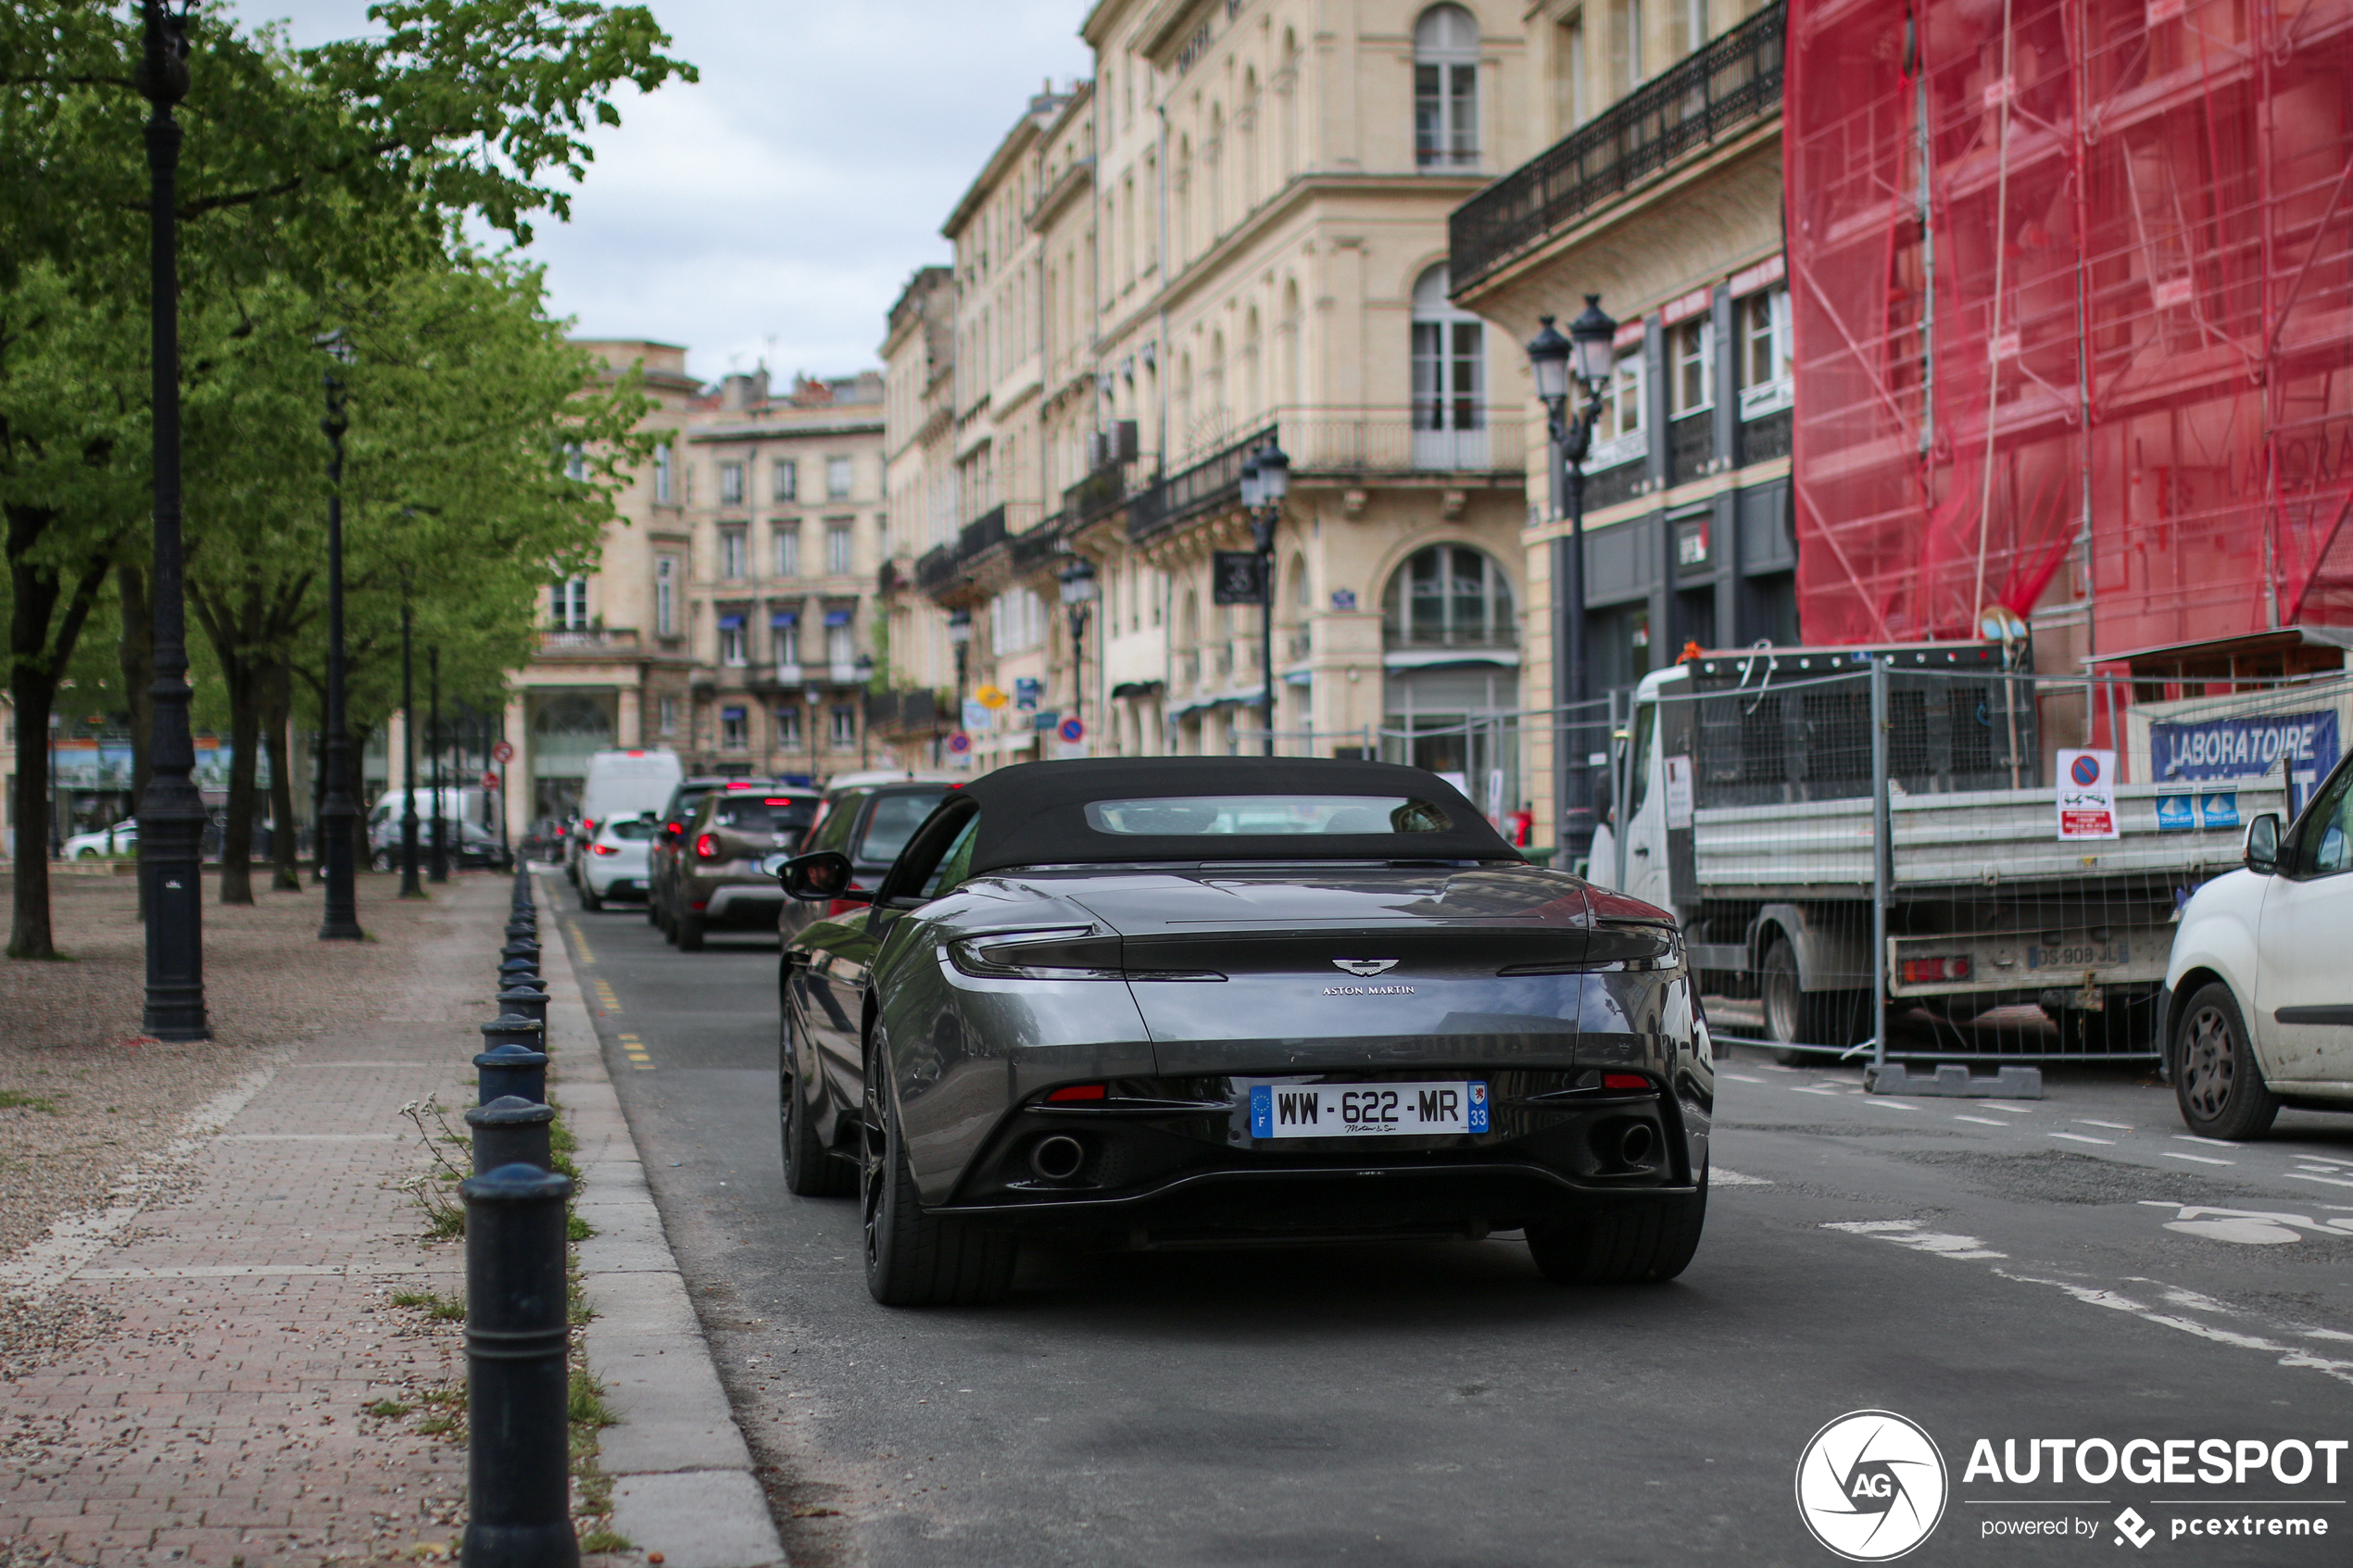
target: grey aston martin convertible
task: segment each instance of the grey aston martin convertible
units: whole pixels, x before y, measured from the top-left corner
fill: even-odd
[[[1524,861],[1452,784],[1419,768],[1342,760],[1158,758],[1020,764],[951,790],[871,893],[851,890],[848,861],[822,851],[786,863],[786,891],[830,907],[790,939],[783,958],[780,1072],[784,1160],[792,1192],[862,1198],[869,1288],[885,1304],[976,1303],[1005,1292],[1024,1234],[1122,1247],[1523,1231],[1539,1269],[1560,1283],[1622,1284],[1673,1278],[1692,1259],[1704,1222],[1713,1084],[1707,1034],[1669,914]]]

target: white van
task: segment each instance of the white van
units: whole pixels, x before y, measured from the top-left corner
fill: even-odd
[[[613,750],[596,751],[588,759],[581,802],[578,830],[566,836],[567,872],[575,876],[582,849],[601,824],[613,818],[661,812],[684,772],[677,754],[667,750]]]

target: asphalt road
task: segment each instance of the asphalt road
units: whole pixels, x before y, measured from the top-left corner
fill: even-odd
[[[2298,1485],[2296,1444],[2353,1438],[2353,1119],[2288,1112],[2267,1142],[2228,1147],[2186,1138],[2168,1091],[2137,1073],[2075,1072],[2032,1103],[1867,1098],[1855,1072],[1780,1070],[1741,1051],[1724,1060],[1710,1221],[1696,1262],[1675,1285],[1604,1292],[1547,1286],[1515,1239],[1101,1258],[1031,1253],[1010,1302],[986,1311],[889,1311],[863,1291],[855,1201],[792,1198],[777,1170],[774,939],[717,934],[698,955],[670,949],[634,907],[588,915],[553,877],[549,888],[669,1230],[799,1568],[827,1565],[1822,1563],[1837,1561],[1804,1527],[1793,1481],[1809,1438],[1847,1411],[1894,1411],[1933,1437],[1948,1476],[1943,1518],[1910,1562],[2345,1562],[2353,1557],[2353,1449],[2317,1450]],[[2054,1479],[2044,1439],[2261,1442],[2280,1464],[2215,1484],[2198,1449],[2141,1450],[2178,1463],[2149,1481]],[[1832,1474],[1871,1491],[1851,1427],[1824,1441]],[[1970,1464],[1981,1438],[2018,1464],[2020,1480]]]

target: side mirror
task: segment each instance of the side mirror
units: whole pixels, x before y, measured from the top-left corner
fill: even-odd
[[[2280,846],[2280,819],[2276,813],[2265,812],[2253,817],[2247,824],[2244,844],[2244,862],[2246,868],[2259,874],[2268,875],[2277,872]]]
[[[871,895],[852,888],[853,868],[849,857],[837,851],[816,851],[788,859],[779,868],[778,878],[787,896],[802,901],[840,901],[868,902]]]
[[[1597,823],[1614,822],[1613,776],[1607,768],[1588,769],[1589,785],[1594,820]]]

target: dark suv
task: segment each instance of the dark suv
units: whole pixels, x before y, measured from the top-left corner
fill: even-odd
[[[854,865],[853,889],[871,889],[894,861],[908,840],[951,786],[937,782],[908,782],[849,786],[827,794],[815,823],[797,852],[830,849],[847,854]],[[784,905],[779,926],[786,941],[803,926],[859,906],[849,903],[822,904],[788,899]]]
[[[702,798],[714,792],[774,793],[788,787],[777,779],[733,776],[691,776],[679,782],[660,815],[648,851],[647,919],[667,934],[672,930],[677,912],[672,884],[684,849],[686,827]]]
[[[798,848],[817,810],[820,796],[811,788],[739,791],[731,788],[704,794],[686,823],[670,879],[673,909],[667,934],[684,952],[700,950],[708,928],[730,925],[774,931],[786,899],[775,869]]]

